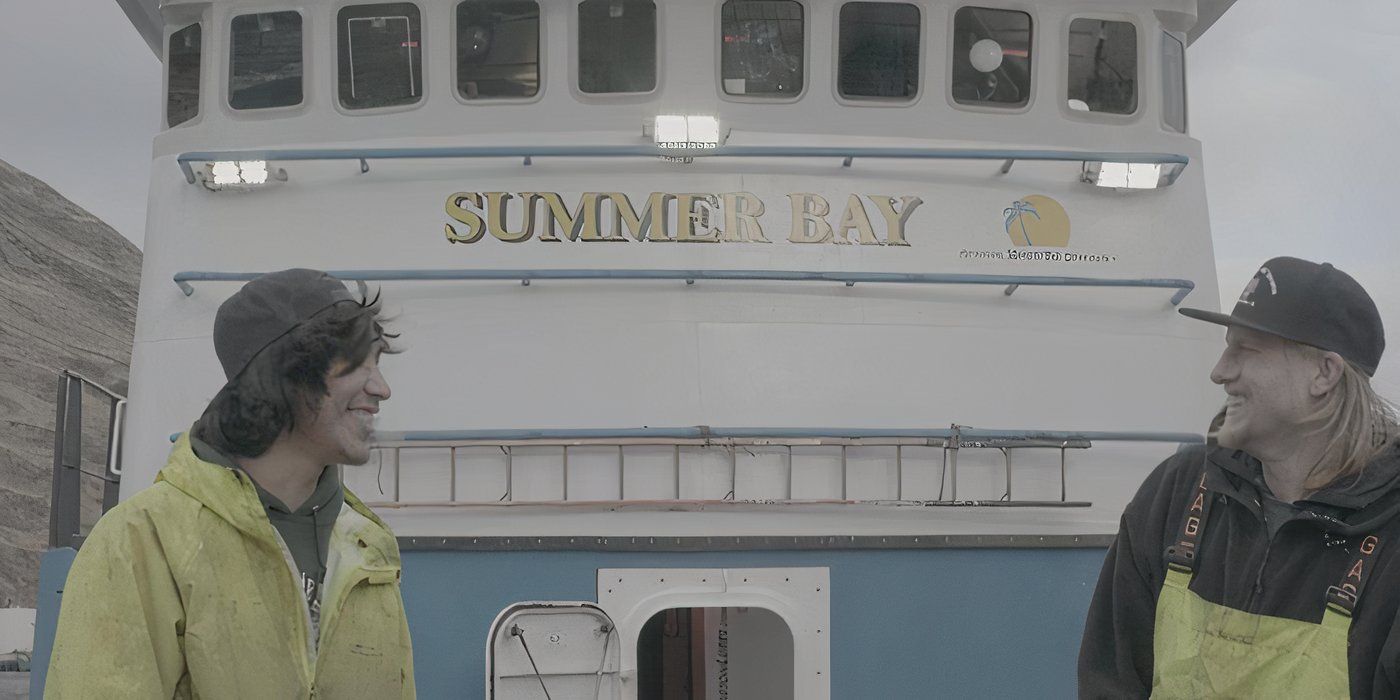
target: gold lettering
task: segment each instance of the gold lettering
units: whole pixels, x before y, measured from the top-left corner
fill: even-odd
[[[887,223],[887,235],[886,244],[905,246],[911,245],[906,241],[904,228],[907,221],[914,211],[923,203],[920,198],[911,196],[900,197],[901,209],[896,209],[892,198],[880,195],[867,195],[867,198],[875,204]]]
[[[485,194],[487,201],[486,211],[490,234],[504,242],[524,242],[534,235],[534,224],[535,196],[529,193],[522,193],[518,196],[523,200],[523,216],[521,230],[513,232],[506,230],[507,203],[516,196],[506,192],[489,192]]]
[[[749,192],[726,193],[721,196],[724,213],[724,227],[721,240],[728,242],[751,242],[772,243],[764,236],[758,218],[766,209],[761,199]]]
[[[1363,541],[1360,546],[1361,553],[1368,555],[1372,554],[1378,544],[1378,537],[1371,535],[1363,539]]]
[[[600,195],[612,202],[614,211],[613,226],[609,237],[603,240],[623,239],[623,225],[630,231],[633,239],[637,241],[666,242],[671,241],[668,225],[668,210],[669,202],[674,196],[661,192],[650,193],[641,217],[637,214],[625,193],[611,192]]]
[[[464,201],[469,202],[473,207],[480,209],[482,205],[481,197],[478,193],[470,192],[457,192],[448,197],[446,205],[446,213],[453,219],[467,226],[467,232],[459,235],[451,223],[444,225],[447,240],[451,243],[461,243],[468,244],[477,242],[481,239],[485,231],[485,223],[477,212],[465,209],[462,205]]]
[[[881,241],[876,238],[868,216],[858,196],[852,193],[848,198],[847,205],[839,224],[836,228],[834,242],[838,244],[850,244],[848,236],[851,229],[857,229],[859,236],[859,243],[863,245],[882,245]]]
[[[676,194],[679,229],[676,239],[679,242],[719,242],[719,231],[711,230],[707,233],[697,235],[695,231],[697,223],[707,223],[714,210],[718,205],[717,198],[713,194],[693,193]],[[710,211],[697,210],[697,205],[705,206]]]
[[[559,194],[550,192],[521,192],[520,197],[538,199],[548,204],[545,213],[545,225],[539,236],[539,241],[554,242],[560,241],[555,235],[556,223],[570,241],[583,240],[601,240],[598,231],[599,210],[598,193],[585,193],[581,195],[578,206],[571,214]]]
[[[822,243],[830,241],[834,235],[831,227],[824,217],[831,211],[828,202],[819,195],[808,193],[788,194],[791,203],[792,215],[792,227],[788,241],[795,243]]]
[[[1358,559],[1348,574],[1346,578],[1354,578],[1359,580],[1362,578],[1363,568],[1363,560]]]
[[[1185,534],[1190,535],[1195,535],[1199,529],[1200,519],[1194,516],[1190,516],[1187,520],[1185,528]]]

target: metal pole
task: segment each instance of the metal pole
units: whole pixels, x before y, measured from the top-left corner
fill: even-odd
[[[787,469],[788,473],[787,486],[787,499],[790,500],[793,498],[794,474],[793,465],[793,455],[792,444],[787,445]]]
[[[457,473],[456,446],[450,448],[450,467],[451,471],[450,478],[450,501],[456,502],[457,484]]]
[[[393,486],[394,498],[395,503],[400,502],[400,485],[401,447],[394,447],[394,482]]]
[[[903,491],[902,484],[903,480],[902,453],[902,445],[896,445],[896,452],[897,480],[897,500],[903,501],[902,495]]]
[[[625,475],[625,457],[622,445],[618,445],[619,473],[619,500],[626,500],[625,495],[625,486],[626,482]]]
[[[680,449],[680,444],[674,446],[674,461],[675,483],[675,500],[681,500],[681,472]]]
[[[80,458],[81,440],[81,385],[70,376],[62,375],[59,380],[56,402],[54,460],[51,492],[50,535],[49,539],[51,548],[74,546],[73,536],[77,534],[80,524],[79,501],[75,498],[79,488],[79,472],[68,468],[70,454],[74,441],[69,435],[70,430],[78,440],[76,445]]]
[[[1067,498],[1067,494],[1066,459],[1066,448],[1068,443],[1062,443],[1060,450],[1061,491],[1061,501],[1064,502]]]
[[[107,479],[104,484],[102,510],[104,514],[118,503],[119,496],[119,487],[121,472],[121,465],[122,433],[124,421],[125,400],[112,400],[109,422],[106,474]]]
[[[563,473],[563,480],[562,491],[563,495],[562,500],[567,502],[568,498],[568,480],[569,475],[568,454],[568,445],[563,445],[563,452],[562,465]]]
[[[1004,457],[1006,474],[1006,500],[1012,500],[1012,474],[1011,451],[1009,448],[1001,448]]]
[[[847,449],[846,445],[841,445],[841,452],[842,486],[842,499],[845,500],[848,498],[848,476]]]

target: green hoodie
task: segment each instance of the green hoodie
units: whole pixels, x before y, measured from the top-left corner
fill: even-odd
[[[268,518],[252,481],[243,473],[197,459],[186,436],[181,436],[155,484],[112,509],[95,525],[68,574],[45,691],[47,698],[413,698],[415,693],[410,639],[399,588],[401,565],[396,541],[387,527],[349,491],[329,538],[319,640],[314,634],[297,567]]]

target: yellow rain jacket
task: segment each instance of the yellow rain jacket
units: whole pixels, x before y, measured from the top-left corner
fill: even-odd
[[[182,435],[154,485],[114,508],[99,521],[77,555],[63,591],[58,628],[45,688],[45,698],[412,698],[415,694],[410,638],[399,587],[401,564],[396,539],[385,525],[349,491],[331,535],[318,642],[291,555],[267,517],[252,483],[244,473],[198,460]]]

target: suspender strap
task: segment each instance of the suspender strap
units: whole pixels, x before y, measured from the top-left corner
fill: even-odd
[[[1340,584],[1328,588],[1326,598],[1327,609],[1350,618],[1374,567],[1376,553],[1380,546],[1380,539],[1374,535],[1368,535],[1362,541],[1355,556],[1349,559],[1350,565]]]
[[[1207,495],[1205,470],[1203,470],[1200,479],[1183,515],[1173,543],[1167,547],[1164,555],[1168,569],[1190,574],[1194,568],[1201,531],[1205,525],[1210,501]]]

